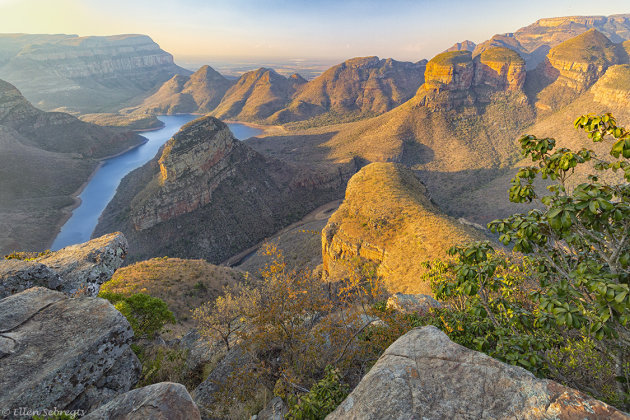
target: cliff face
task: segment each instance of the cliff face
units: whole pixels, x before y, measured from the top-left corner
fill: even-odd
[[[478,45],[475,49],[473,55],[477,55],[489,48],[495,46],[507,47],[517,52],[526,60],[528,70],[533,69],[543,61],[550,49],[591,29],[595,29],[615,43],[619,43],[630,39],[630,15],[597,16],[576,16],[540,19],[536,22],[513,33],[499,34],[494,36],[489,40]]]
[[[131,260],[166,255],[187,258],[202,258],[217,263],[255,244],[301,217],[318,206],[341,196],[349,175],[336,170],[316,173],[307,169],[300,169],[280,161],[268,158],[233,138],[226,125],[213,117],[203,117],[186,125],[168,142],[159,156],[153,161],[128,175],[121,184],[116,195],[103,214],[95,232],[123,231],[129,240]]]
[[[363,57],[348,60],[331,68],[301,88],[286,108],[273,115],[269,120],[282,123],[307,119],[328,112],[335,114],[357,113],[368,114],[379,114],[389,110],[409,99],[423,82],[426,60],[417,63],[401,62],[391,59],[380,59],[376,57]]]
[[[546,58],[529,77],[529,94],[541,114],[545,115],[565,106],[587,90],[605,73],[610,66],[628,62],[627,53],[622,44],[614,44],[605,36],[596,30],[592,29],[575,37],[563,42],[550,50]],[[538,88],[532,88],[538,84]]]
[[[86,181],[99,162],[93,158],[100,158],[120,152],[143,141],[140,136],[128,132],[114,131],[85,122],[67,114],[56,112],[44,112],[32,106],[13,85],[0,80],[0,255],[15,250],[42,250],[49,246],[55,236],[57,227],[64,214],[64,208],[73,204],[72,194]]]
[[[609,68],[604,75],[598,82],[594,84],[591,90],[594,95],[594,100],[606,106],[615,107],[627,107],[630,102],[630,65],[627,64],[623,65],[616,65]]]
[[[421,281],[423,269],[418,262],[446,256],[447,249],[456,244],[480,239],[482,235],[473,229],[443,214],[426,196],[426,189],[412,171],[401,165],[390,163],[371,163],[353,176],[348,183],[344,202],[331,217],[322,233],[322,251],[324,275],[333,281],[346,276],[355,261],[369,262],[377,266],[377,274],[383,277],[388,291],[408,293],[430,293],[429,285]]]
[[[159,85],[177,73],[186,74],[191,73],[175,65],[172,56],[163,50],[146,35],[118,35],[102,37],[84,37],[68,36],[61,38],[53,38],[46,36],[40,38],[24,38],[20,50],[15,52],[16,42],[4,48],[5,62],[0,68],[0,77],[16,85],[31,102],[46,110],[62,108],[84,112],[93,112],[115,108],[120,104]],[[4,46],[0,40],[0,50]]]
[[[176,75],[162,85],[158,91],[143,101],[141,105],[126,110],[127,112],[144,113],[157,115],[183,113],[198,113],[203,114],[212,111],[219,103],[229,88],[234,84],[207,65],[202,67],[190,76]]]
[[[298,88],[306,82],[302,77],[294,77],[286,78],[271,69],[261,68],[257,70],[245,73],[239,78],[235,85],[230,88],[211,115],[223,119],[234,119],[246,121],[259,121],[267,118],[287,104],[293,96]]]

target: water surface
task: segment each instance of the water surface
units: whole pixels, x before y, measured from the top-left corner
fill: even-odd
[[[95,173],[80,195],[81,203],[73,212],[71,216],[62,228],[52,245],[51,250],[57,250],[69,245],[85,242],[89,240],[100,215],[114,195],[123,177],[133,170],[145,164],[155,156],[161,146],[167,141],[186,123],[199,117],[198,115],[182,114],[183,115],[163,116],[157,117],[166,125],[158,130],[141,133],[149,141],[138,147],[120,155],[104,161],[102,165]],[[242,124],[232,123],[228,125],[237,139],[242,140],[259,134],[263,131]]]

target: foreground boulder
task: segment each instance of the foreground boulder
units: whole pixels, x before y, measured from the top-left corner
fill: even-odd
[[[123,233],[117,232],[102,236],[85,243],[69,246],[58,251],[47,254],[30,261],[26,260],[0,260],[0,298],[14,294],[35,286],[40,286],[61,291],[67,294],[74,294],[78,293],[90,296],[97,296],[101,284],[109,280],[117,269],[122,266],[127,253],[128,245]]]
[[[486,355],[453,343],[446,335],[435,327],[430,326],[410,331],[392,344],[354,390],[338,408],[328,416],[326,420],[343,419],[484,419],[630,419],[627,415],[606,404],[550,380],[539,379],[524,369],[503,363]]]
[[[179,383],[163,382],[132,390],[119,396],[82,418],[88,420],[116,419],[135,420],[143,420],[147,419],[162,420],[195,420],[200,419],[199,411],[185,387]]]
[[[133,332],[125,317],[106,300],[87,297],[69,298],[62,293],[43,288],[36,287],[0,300],[0,405],[5,411],[26,407],[32,410],[89,410],[134,386],[140,375],[141,367],[137,358],[130,348]]]

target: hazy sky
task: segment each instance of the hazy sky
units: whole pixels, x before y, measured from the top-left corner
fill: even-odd
[[[307,58],[343,59],[355,56],[375,55],[413,61],[431,57],[456,42],[465,39],[480,42],[497,33],[512,32],[543,17],[575,15],[606,15],[630,12],[630,0],[624,0],[387,0],[163,0],[0,0],[0,31],[32,33],[73,33],[81,35],[104,35],[124,33],[142,33],[150,35],[164,49],[175,55],[176,60],[193,56],[213,58],[261,58],[274,59]]]

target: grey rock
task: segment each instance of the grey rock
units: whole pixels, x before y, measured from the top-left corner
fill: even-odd
[[[58,251],[50,253],[31,261],[21,260],[0,260],[0,298],[37,286],[58,290],[70,295],[78,293],[93,297],[97,295],[101,284],[111,279],[112,275],[123,263],[127,253],[128,245],[124,236],[120,231],[102,236],[85,243],[69,246]]]
[[[199,411],[185,387],[179,383],[163,382],[133,390],[118,396],[89,414],[82,418],[88,420],[104,420],[109,419],[132,420],[143,420],[147,419],[164,420],[195,420],[200,419]]]
[[[441,304],[429,295],[421,294],[410,294],[396,293],[387,299],[387,308],[407,313],[422,312],[426,311],[431,308],[437,308],[441,306]]]
[[[0,260],[0,298],[8,296],[36,286],[42,286],[54,290],[58,290],[61,286],[61,277],[53,270],[47,266],[37,262],[11,259],[9,260]]]
[[[225,384],[229,377],[236,368],[241,366],[250,362],[250,357],[244,350],[239,347],[233,347],[212,371],[208,377],[196,388],[191,393],[193,399],[199,408],[203,419],[214,418],[213,413],[214,405],[216,402],[218,393]]]
[[[450,341],[446,335],[435,327],[430,326],[410,331],[391,345],[353,391],[335,411],[325,418],[329,420],[342,419],[509,419],[630,419],[627,415],[606,404],[550,380],[539,379],[524,369],[503,363],[486,355],[466,348]]]
[[[281,397],[275,397],[267,403],[266,407],[257,414],[256,420],[283,420],[288,412],[288,408],[284,402]]]
[[[115,271],[122,265],[127,254],[128,247],[127,240],[121,232],[115,232],[91,240],[85,243],[69,246],[37,259],[38,262],[48,266],[59,273],[63,280],[62,290],[66,293],[74,293],[84,288],[88,296],[97,296],[101,284],[110,280]]]
[[[134,333],[125,317],[104,299],[86,297],[70,298],[59,292],[36,287],[0,300],[0,407],[7,409],[27,407],[33,410],[45,410],[55,408],[62,410],[90,410],[113,396],[129,390],[139,379],[140,363],[129,347]]]

